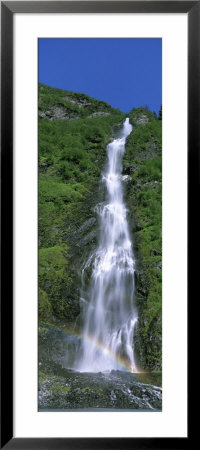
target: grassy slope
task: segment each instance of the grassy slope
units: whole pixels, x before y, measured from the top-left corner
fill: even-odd
[[[81,264],[96,243],[93,207],[98,202],[100,173],[105,161],[105,147],[112,137],[114,129],[122,123],[124,116],[121,112],[112,108],[105,103],[84,95],[58,90],[40,84],[39,89],[39,320],[44,323],[64,322],[69,324],[75,322],[79,314],[79,290],[80,276],[78,272]],[[134,239],[134,244],[137,260],[136,283],[136,298],[139,314],[135,346],[140,366],[159,370],[161,366],[161,122],[155,116],[145,109],[133,109],[129,115],[135,127],[128,139],[124,159],[124,173],[132,177],[127,186],[127,203],[130,211],[129,220]],[[141,117],[144,122],[148,119],[148,123],[140,123]]]
[[[97,202],[99,180],[101,171],[105,158],[105,146],[112,136],[114,127],[122,122],[123,114],[119,111],[112,108],[104,102],[96,100],[84,95],[58,90],[40,84],[39,89],[39,319],[44,322],[61,321],[73,322],[79,313],[79,279],[77,270],[86,247],[84,240],[84,231],[77,233],[81,226],[94,216],[92,208]],[[59,116],[61,105],[62,120]],[[77,235],[82,237],[82,241],[77,239]],[[86,239],[92,240],[92,236]]]
[[[130,119],[134,127],[133,131],[127,140],[126,151],[124,159],[124,172],[130,175],[131,179],[128,186],[127,199],[130,215],[131,230],[134,236],[134,244],[137,262],[136,271],[136,299],[139,315],[135,346],[139,362],[144,368],[161,369],[161,293],[162,283],[161,279],[162,249],[161,235],[162,205],[162,155],[161,151],[162,127],[162,121],[157,119],[155,115],[143,108],[131,110]]]

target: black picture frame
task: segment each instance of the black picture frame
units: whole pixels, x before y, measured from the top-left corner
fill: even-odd
[[[17,13],[126,13],[188,13],[188,19],[188,174],[188,312],[188,318],[193,316],[190,312],[192,295],[195,291],[196,278],[198,280],[193,261],[193,254],[197,247],[198,236],[193,232],[193,225],[196,220],[196,201],[198,198],[199,188],[200,116],[200,1],[159,1],[26,1],[7,1],[1,2],[1,170],[1,278],[2,282],[1,287],[1,448],[8,449],[57,449],[105,450],[144,449],[173,449],[194,448],[194,430],[191,419],[191,402],[189,396],[188,417],[188,438],[62,438],[13,438],[13,431],[13,302],[13,147],[13,16]],[[189,352],[188,367],[189,376],[188,395],[191,388],[189,367],[191,359]],[[191,333],[190,331],[189,346],[191,350]]]

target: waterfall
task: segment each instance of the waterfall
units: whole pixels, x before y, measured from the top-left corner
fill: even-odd
[[[96,206],[96,211],[99,217],[100,229],[98,248],[86,263],[83,272],[83,279],[85,269],[92,265],[92,269],[90,285],[87,291],[87,297],[84,302],[83,317],[83,332],[82,353],[78,369],[84,372],[95,372],[120,369],[127,369],[133,372],[137,371],[134,357],[133,340],[134,328],[137,321],[137,314],[134,305],[134,258],[126,215],[127,211],[123,200],[122,179],[121,173],[122,169],[122,157],[125,151],[126,138],[130,133],[132,128],[128,118],[124,122],[120,137],[107,144],[107,167],[101,177],[106,189],[106,202]]]

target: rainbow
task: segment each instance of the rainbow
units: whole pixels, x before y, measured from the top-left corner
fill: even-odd
[[[103,353],[108,355],[110,358],[112,360],[116,362],[124,369],[132,373],[133,371],[131,366],[125,358],[118,356],[115,354],[107,347],[100,341],[94,340],[92,336],[90,335],[84,335],[84,339],[88,340],[91,343],[99,350]],[[138,372],[137,370],[136,374]]]
[[[109,355],[109,356],[112,360],[116,362],[124,369],[130,372],[131,373],[133,373],[132,367],[131,366],[129,362],[124,358],[120,356],[115,355],[111,350],[111,349],[107,347],[100,341],[98,341],[94,340],[93,336],[89,335],[84,335],[84,339],[86,339],[91,343],[99,350],[103,353]],[[72,335],[80,339],[83,339],[83,335],[77,332],[75,328],[72,329],[72,328],[64,326],[63,329],[67,334]],[[136,371],[134,373],[144,373],[144,371],[139,369],[139,367],[136,367]]]

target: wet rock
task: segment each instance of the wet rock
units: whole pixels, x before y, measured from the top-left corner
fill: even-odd
[[[128,175],[122,175],[121,178],[123,182],[127,182],[126,183],[131,181],[132,179],[132,177]]]
[[[91,242],[96,241],[97,235],[97,230],[93,230],[82,239],[80,240],[79,244],[81,247],[86,245]]]
[[[86,231],[92,227],[95,223],[96,222],[96,218],[94,217],[89,218],[87,221],[86,220],[83,224],[76,232],[75,234],[81,234],[81,233]]]
[[[65,369],[58,369],[56,375],[49,375],[40,381],[39,404],[40,410],[50,409],[57,410],[74,410],[78,409],[85,410],[95,409],[112,410],[146,410],[150,411],[161,410],[162,406],[162,388],[156,384],[158,377],[152,373],[148,379],[148,374],[131,374],[127,372],[113,371],[110,373],[81,373],[69,371]]]

